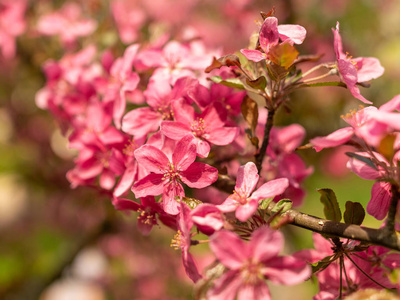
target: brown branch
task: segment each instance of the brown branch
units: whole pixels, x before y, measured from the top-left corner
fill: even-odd
[[[256,161],[256,165],[259,173],[260,173],[262,168],[262,164],[269,142],[270,134],[273,124],[273,120],[275,113],[275,109],[269,109],[268,112],[267,120],[265,125],[263,142],[261,147],[258,153],[255,157]]]
[[[386,224],[383,230],[384,230],[386,235],[392,235],[395,231],[395,219],[397,211],[398,202],[400,198],[400,195],[399,188],[396,184],[392,184],[391,187],[392,196],[388,212],[388,216],[387,219]]]
[[[290,224],[319,233],[333,235],[338,237],[347,238],[382,246],[395,250],[400,251],[400,239],[395,232],[389,235],[382,229],[376,229],[350,224],[341,223],[319,218],[293,210],[289,210],[283,214],[288,215],[292,221]],[[266,210],[267,215],[273,215],[272,210],[276,203],[270,203]]]

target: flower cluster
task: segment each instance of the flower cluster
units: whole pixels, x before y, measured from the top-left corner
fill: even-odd
[[[303,44],[307,30],[299,25],[279,25],[274,13],[262,14],[263,20],[254,49],[242,49],[238,55],[221,56],[221,50],[210,49],[200,40],[192,38],[178,40],[166,35],[137,44],[138,30],[146,21],[144,9],[168,19],[171,15],[161,13],[155,1],[140,1],[143,5],[117,0],[111,6],[121,41],[127,45],[119,58],[115,49],[98,49],[91,44],[77,52],[69,52],[59,60],[48,60],[43,67],[47,83],[36,95],[37,105],[53,114],[69,141],[69,146],[77,151],[74,168],[66,175],[72,187],[85,186],[93,187],[108,195],[117,210],[138,212],[138,229],[146,236],[159,221],[177,232],[170,245],[182,251],[183,266],[189,278],[200,285],[205,297],[214,299],[271,299],[265,280],[286,285],[298,284],[312,276],[311,263],[326,262],[323,270],[315,273],[321,290],[314,299],[334,299],[357,289],[397,287],[383,275],[398,267],[398,258],[375,246],[368,249],[335,239],[331,243],[319,236],[315,238],[318,252],[305,250],[294,255],[279,256],[283,246],[283,235],[278,228],[295,221],[288,212],[292,206],[301,206],[306,196],[302,183],[313,171],[297,152],[306,135],[305,129],[299,124],[276,126],[274,114],[289,103],[291,92],[314,83],[332,85],[319,80],[332,75],[339,75],[335,85],[347,87],[352,95],[365,103],[371,103],[362,96],[357,84],[382,76],[383,68],[376,58],[353,58],[344,53],[338,24],[334,30],[333,50],[337,60],[305,71],[301,63],[317,61],[318,57],[299,55],[295,45]],[[400,97],[396,97],[379,108],[371,106],[343,117],[350,127],[343,128],[325,137],[316,137],[310,140],[316,151],[349,143],[358,148],[350,156],[348,167],[362,178],[376,180],[366,212],[381,220],[388,214],[390,203],[400,186],[398,165]],[[81,10],[76,5],[65,5],[59,11],[43,16],[38,23],[38,32],[44,35],[57,35],[69,51],[77,46],[78,37],[91,35],[100,24],[81,16]],[[189,248],[207,241],[216,258],[211,276],[198,268]],[[304,79],[319,68],[329,68],[325,75]],[[182,2],[181,13],[192,10],[196,1]],[[210,240],[202,240],[198,233],[208,236]],[[225,193],[216,195],[215,187]],[[346,283],[341,271],[345,269]]]

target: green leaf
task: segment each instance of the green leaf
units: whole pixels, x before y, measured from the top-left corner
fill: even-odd
[[[365,217],[365,211],[363,207],[360,203],[357,202],[347,201],[345,205],[346,208],[344,214],[344,220],[346,224],[350,224],[361,225]]]
[[[375,170],[379,170],[378,169],[374,163],[370,158],[359,155],[355,153],[350,152],[346,152],[345,154],[350,157],[358,160],[363,162]]]
[[[268,207],[271,202],[272,202],[273,198],[272,197],[270,198],[261,200],[259,207],[259,208],[264,210],[265,209]]]
[[[246,83],[253,88],[256,89],[263,91],[265,91],[265,89],[267,85],[267,81],[265,77],[264,76],[260,76],[260,77],[254,80],[250,80],[246,79]]]
[[[216,83],[218,83],[228,87],[231,87],[241,89],[245,89],[243,84],[241,80],[238,78],[229,78],[225,80],[223,80],[221,76],[214,76],[209,78]]]
[[[334,86],[342,87],[346,88],[347,86],[343,82],[335,81],[332,81],[328,82],[320,82],[316,83],[302,84],[298,86],[298,88],[307,87],[317,87]]]
[[[289,199],[283,199],[279,201],[278,201],[274,207],[271,211],[273,213],[277,213],[279,212],[280,214],[284,213],[290,209],[292,208],[292,201]]]
[[[333,190],[329,189],[325,188],[327,189],[320,189],[316,190],[321,194],[320,200],[321,202],[324,206],[324,214],[326,218],[327,219],[333,221],[340,222],[342,218],[341,212],[337,200],[336,196]]]
[[[312,273],[314,274],[319,271],[321,270],[322,271],[329,266],[332,262],[331,260],[334,255],[332,255],[324,258],[320,261],[311,264],[312,268]]]

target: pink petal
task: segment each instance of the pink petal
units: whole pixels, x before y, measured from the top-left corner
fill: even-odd
[[[182,254],[183,266],[184,264],[185,271],[189,278],[195,283],[202,278],[201,274],[199,272],[195,262],[192,255],[188,252],[187,251],[183,251]]]
[[[392,196],[391,189],[391,184],[387,182],[378,182],[380,181],[374,183],[371,192],[371,198],[367,205],[367,213],[374,217],[378,220],[383,220],[386,216],[388,212]]]
[[[231,195],[221,204],[217,206],[219,210],[220,210],[225,213],[235,211],[237,208],[239,204],[235,199],[233,195]]]
[[[228,271],[215,281],[214,284],[210,289],[207,294],[207,300],[234,300],[237,293],[243,283],[239,271]]]
[[[282,194],[286,189],[289,185],[289,180],[286,178],[277,178],[279,179],[272,180],[265,183],[252,194],[251,197],[253,199],[259,200],[268,198],[276,196]]]
[[[135,179],[137,172],[138,167],[136,163],[132,163],[127,166],[127,167],[119,182],[115,188],[113,194],[114,196],[118,197],[125,193],[132,185]]]
[[[281,150],[287,153],[292,153],[302,142],[306,134],[305,129],[301,125],[297,124],[293,124],[282,128],[273,127],[271,133],[271,139],[273,135],[273,139],[277,141],[281,149]]]
[[[211,249],[221,263],[227,267],[233,270],[239,270],[243,265],[248,257],[247,246],[244,241],[239,238],[235,233],[226,230],[222,230],[217,232],[211,236],[209,245]]]
[[[258,206],[258,202],[256,200],[252,199],[250,199],[246,204],[237,206],[236,212],[235,215],[238,220],[242,222],[246,222],[257,210]]]
[[[252,233],[250,242],[248,246],[249,246],[251,252],[250,254],[256,262],[265,262],[278,256],[279,252],[283,249],[284,240],[281,232],[272,229],[264,225]]]
[[[138,108],[133,110],[129,112],[123,117],[122,122],[122,131],[123,131],[136,137],[137,138],[141,138],[145,136],[151,132],[157,131],[160,125],[162,118],[161,113],[154,111],[149,107],[144,107],[142,108]]]
[[[173,153],[172,158],[173,165],[177,168],[182,171],[186,170],[195,160],[196,158],[196,147],[193,143],[193,136],[191,135],[187,135],[178,142]]]
[[[347,87],[353,96],[358,99],[365,103],[370,104],[372,104],[372,102],[364,98],[360,93],[360,89],[356,86],[357,81],[358,83],[357,70],[350,60],[339,59],[337,62],[337,66],[340,74],[342,77],[344,82],[347,86]]]
[[[157,174],[151,173],[145,177],[134,184],[131,190],[135,195],[136,198],[140,198],[145,196],[152,195],[154,196],[162,194],[164,189],[164,185],[163,174]]]
[[[114,204],[115,209],[120,210],[129,210],[138,211],[139,208],[141,208],[141,204],[140,206],[137,202],[127,199],[120,198],[113,201],[113,206]]]
[[[178,122],[185,124],[186,126],[190,126],[191,123],[195,120],[196,114],[194,108],[190,105],[185,100],[181,98],[172,102],[171,106],[172,106],[174,113],[174,119]]]
[[[211,148],[209,143],[208,142],[203,140],[200,138],[195,138],[194,137],[193,142],[196,146],[196,152],[199,157],[208,157],[209,153]]]
[[[284,257],[277,257],[269,261],[268,262],[268,266],[263,270],[263,274],[270,280],[274,283],[288,285],[292,285],[300,283],[310,278],[312,274],[311,268],[306,262],[291,256],[286,256]]]
[[[215,168],[203,163],[195,162],[189,166],[186,170],[181,172],[182,177],[181,181],[190,187],[195,188],[203,188],[210,185],[215,182],[218,178],[218,170]]]
[[[240,52],[249,60],[256,62],[258,62],[266,59],[266,55],[257,50],[243,49],[241,49]]]
[[[212,235],[216,231],[222,229],[224,225],[224,221],[221,212],[215,205],[207,204],[200,204],[190,213],[192,220],[196,225],[198,227],[199,231],[207,235]]]
[[[337,59],[341,59],[346,57],[346,55],[343,51],[343,49],[341,37],[339,33],[339,22],[337,22],[336,29],[337,30],[332,29],[334,36],[334,48],[336,55]]]
[[[252,284],[248,283],[243,285],[239,288],[238,295],[238,300],[246,300],[250,299],[255,300],[270,300],[271,298],[268,286],[267,285],[264,280],[260,280],[256,282],[258,283]]]
[[[395,112],[390,112],[382,111],[378,110],[380,111],[374,111],[369,114],[372,119],[384,124],[385,124],[395,130],[400,130],[400,114]]]
[[[115,177],[113,172],[112,172],[108,169],[104,169],[100,177],[99,183],[101,187],[107,190],[111,190],[115,183]]]
[[[347,164],[347,166],[351,171],[355,173],[360,177],[364,179],[370,180],[374,180],[379,178],[383,175],[381,171],[375,169],[363,162],[359,160],[354,158],[350,158]],[[363,152],[357,152],[356,154],[369,158],[370,156],[367,154]],[[381,158],[380,161],[385,162],[385,158]],[[378,155],[378,152],[374,154]]]
[[[278,30],[280,39],[283,41],[288,40],[293,44],[293,43],[298,44],[302,44],[305,38],[307,33],[305,28],[299,25],[278,25]]]
[[[171,182],[165,186],[163,192],[163,208],[166,213],[173,215],[175,215],[179,213],[179,204],[176,200],[175,197],[179,197],[180,198],[185,196],[185,193],[181,184],[173,182]]]
[[[264,53],[268,53],[270,47],[276,45],[279,41],[278,22],[277,18],[273,17],[269,17],[264,20],[264,21],[261,28],[259,36],[259,40],[261,48],[263,49]]]
[[[170,138],[175,140],[179,140],[188,135],[188,134],[192,134],[192,132],[188,124],[186,124],[174,121],[163,121],[161,124],[161,130],[164,135]]]
[[[239,128],[237,127],[223,127],[221,128],[217,128],[212,130],[209,134],[206,139],[213,144],[218,145],[227,145],[233,142],[238,135],[239,133]]]
[[[162,151],[151,145],[143,145],[134,152],[135,157],[140,164],[147,170],[158,174],[162,174],[165,170],[169,169],[170,162],[168,158]]]
[[[310,144],[311,142],[314,146],[314,149],[318,152],[325,148],[334,147],[345,144],[345,143],[349,141],[354,134],[354,129],[351,127],[346,127],[335,131],[332,133],[324,137],[317,137],[310,140]]]
[[[360,57],[356,58],[353,58],[352,61],[356,62],[357,74],[358,78],[358,82],[363,82],[378,78],[379,77],[384,73],[384,69],[377,58],[371,57]]]
[[[400,111],[400,95],[395,95],[391,100],[380,106],[379,111],[381,111],[390,112],[395,110]]]
[[[257,184],[259,179],[258,170],[256,166],[253,162],[249,162],[244,165],[245,166],[240,166],[237,173],[237,178],[235,188],[236,192],[237,191],[245,192],[248,197],[252,191],[253,191]]]

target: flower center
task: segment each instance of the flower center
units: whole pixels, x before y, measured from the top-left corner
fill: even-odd
[[[134,155],[134,151],[138,148],[134,140],[132,139],[129,143],[125,145],[125,147],[122,152],[124,152],[122,153],[128,156],[132,156]]]
[[[199,118],[195,120],[191,123],[191,130],[194,136],[197,137],[201,137],[206,133],[206,129],[207,127],[203,118]]]
[[[138,213],[139,213],[138,217],[138,221],[144,224],[149,225],[158,225],[155,212],[148,208],[149,209],[144,210],[142,209],[138,209]]]
[[[244,187],[233,191],[233,196],[234,200],[238,202],[240,205],[244,205],[248,203],[248,196],[246,190],[246,188]]]
[[[176,250],[182,249],[183,248],[185,244],[185,240],[180,230],[178,230],[174,237],[171,241],[170,247],[172,247]]]
[[[263,275],[261,271],[263,267],[263,264],[259,262],[255,262],[251,259],[250,258],[243,266],[241,270],[241,275],[244,283],[252,285],[256,285],[260,280],[263,280]]]
[[[164,169],[164,174],[162,180],[167,180],[167,179],[171,182],[175,182],[180,181],[181,177],[180,172],[181,172],[180,168],[175,166],[171,163],[170,164],[169,162],[168,167],[165,171]]]

